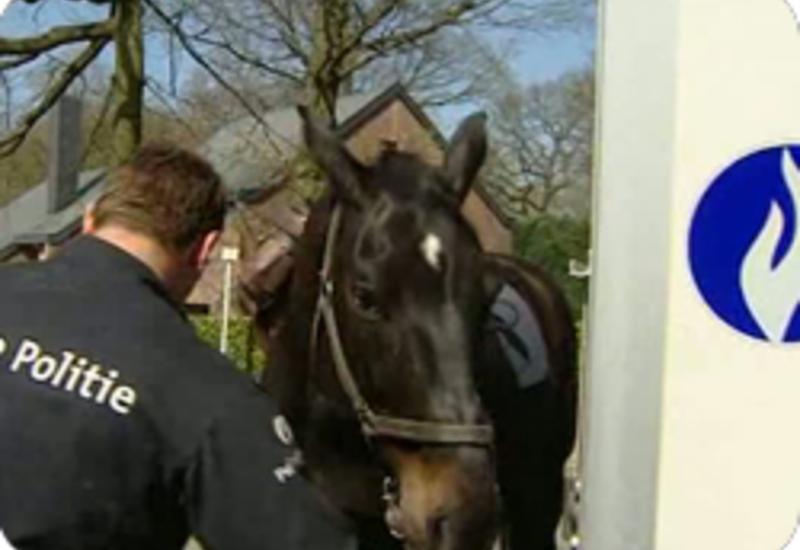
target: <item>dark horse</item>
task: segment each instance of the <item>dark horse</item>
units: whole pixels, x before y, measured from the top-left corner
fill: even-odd
[[[459,212],[486,154],[485,116],[475,114],[462,123],[448,147],[443,168],[428,166],[410,154],[387,150],[373,166],[363,166],[351,156],[332,131],[300,109],[307,149],[332,184],[331,192],[314,206],[299,244],[277,327],[273,311],[256,316],[256,328],[272,357],[264,380],[292,427],[304,460],[304,471],[332,505],[353,519],[363,548],[396,548],[402,543],[413,549],[487,550],[500,532],[512,550],[551,550],[562,503],[562,467],[574,443],[576,398],[575,335],[567,304],[557,287],[537,269],[515,258],[483,254],[474,231]],[[541,342],[536,356],[514,365],[507,347],[519,334],[499,323],[494,310],[500,296],[515,296],[518,318],[527,311]],[[257,276],[247,289],[258,300]]]

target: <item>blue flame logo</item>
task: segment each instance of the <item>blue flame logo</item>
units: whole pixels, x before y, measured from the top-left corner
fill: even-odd
[[[712,183],[701,199],[693,218],[689,238],[689,251],[691,271],[700,293],[713,311],[730,326],[751,337],[772,342],[800,342],[800,244],[797,238],[800,201],[800,144],[763,149],[738,160],[722,172]]]

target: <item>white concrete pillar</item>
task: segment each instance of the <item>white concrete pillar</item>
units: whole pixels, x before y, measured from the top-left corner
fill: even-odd
[[[794,437],[800,416],[800,342],[800,316],[794,316],[800,297],[800,35],[791,10],[782,0],[606,0],[601,16],[600,87],[594,258],[590,320],[588,412],[584,471],[585,495],[582,519],[584,550],[780,549],[788,541],[800,514],[800,438]]]

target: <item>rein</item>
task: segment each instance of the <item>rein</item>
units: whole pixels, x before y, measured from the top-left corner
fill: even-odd
[[[331,274],[337,237],[341,227],[342,211],[340,205],[335,205],[327,232],[321,274],[320,289],[312,327],[311,342],[311,360],[314,364],[321,329],[323,325],[328,338],[337,376],[356,413],[363,433],[368,439],[382,437],[431,444],[489,446],[493,445],[493,427],[487,424],[458,424],[426,421],[385,416],[374,412],[361,393],[347,361],[337,324],[333,303],[333,298],[335,289]]]

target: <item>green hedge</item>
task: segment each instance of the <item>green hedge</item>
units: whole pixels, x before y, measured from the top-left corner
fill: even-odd
[[[588,221],[544,215],[536,219],[519,224],[514,230],[514,245],[516,253],[538,265],[553,277],[563,290],[577,319],[583,304],[587,301],[588,289],[588,280],[575,278],[569,275],[569,260],[574,259],[581,262],[586,262],[590,243],[590,225]]]
[[[229,326],[228,351],[227,355],[236,365],[241,370],[257,376],[266,364],[266,355],[254,342],[250,343],[249,334],[249,319],[241,317],[232,317]],[[215,349],[219,349],[221,326],[221,320],[209,315],[195,315],[190,317],[200,337]]]

